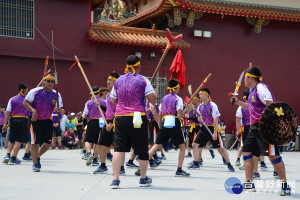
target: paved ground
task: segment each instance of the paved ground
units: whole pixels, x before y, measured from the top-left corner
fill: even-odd
[[[189,158],[184,161],[184,169],[192,174],[190,178],[173,177],[176,169],[178,152],[174,150],[166,153],[167,158],[160,167],[148,171],[148,175],[153,179],[153,186],[145,188],[138,187],[139,177],[134,175],[135,169],[126,168],[126,176],[121,177],[121,189],[117,190],[111,190],[109,186],[112,180],[112,171],[110,162],[107,163],[109,168],[109,173],[95,175],[91,172],[97,167],[87,167],[84,160],[82,160],[78,150],[49,150],[41,160],[42,167],[41,172],[37,173],[32,172],[32,163],[23,161],[21,165],[11,166],[0,163],[0,199],[28,199],[32,200],[39,199],[70,199],[74,200],[81,199],[103,199],[107,200],[112,199],[162,199],[166,200],[187,199],[245,199],[249,200],[278,199],[300,199],[300,158],[299,160],[300,152],[287,152],[283,154],[283,159],[286,164],[287,176],[290,181],[295,181],[295,186],[291,197],[281,197],[273,191],[276,190],[276,181],[272,176],[272,167],[269,161],[267,161],[268,170],[261,173],[263,188],[256,188],[261,191],[254,193],[230,194],[225,190],[224,185],[226,181],[229,177],[235,177],[244,182],[244,172],[239,170],[236,166],[236,172],[232,173],[227,171],[227,166],[222,165],[222,159],[218,153],[215,159],[212,159],[208,151],[204,149],[204,164],[200,170],[187,170],[186,165],[193,159]],[[233,164],[236,157],[236,151],[229,152]],[[6,150],[0,149],[0,157],[4,157]],[[22,149],[19,155],[23,155],[24,151]],[[275,187],[271,187],[272,182],[275,183]]]

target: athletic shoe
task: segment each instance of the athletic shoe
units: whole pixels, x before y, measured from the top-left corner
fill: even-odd
[[[291,194],[291,188],[287,185],[286,187],[282,187],[281,189],[280,196],[288,196],[286,195],[290,196]]]
[[[10,165],[16,165],[21,163],[19,162],[17,162],[19,161],[15,158],[10,157],[10,159],[8,163]]]
[[[152,181],[152,179],[146,176],[146,178],[140,178],[139,185],[141,187],[146,187],[151,185]]]
[[[223,158],[225,157],[222,157],[223,161],[223,164],[226,165],[227,165],[227,163],[225,159]]]
[[[275,170],[273,173],[273,177],[279,179],[279,176],[277,172]]]
[[[214,151],[211,149],[210,152],[212,158],[214,159],[215,157]]]
[[[201,159],[199,163],[199,164],[201,167],[203,163],[203,159]]]
[[[132,168],[139,168],[139,166],[138,166],[133,163],[126,162],[126,166]]]
[[[135,173],[136,176],[140,176],[141,175],[140,170],[140,168],[138,168]]]
[[[63,150],[65,148],[63,146],[59,146],[58,149]]]
[[[10,160],[10,156],[8,155],[6,155],[3,159],[3,163],[8,164],[9,160]]]
[[[100,166],[92,173],[95,174],[102,174],[107,172],[108,170],[107,166],[104,167]]]
[[[166,158],[164,154],[162,155],[160,155],[162,156],[157,158],[161,161],[162,160],[166,160]]]
[[[55,149],[55,146],[52,146],[51,149]]]
[[[40,169],[38,164],[37,163],[33,165],[33,171],[36,172],[40,172]]]
[[[120,187],[119,188],[120,180],[113,180],[110,186],[111,189],[119,189]]]
[[[93,161],[94,157],[92,153],[90,153],[85,156],[87,157],[86,164],[87,166],[91,165],[92,161]]]
[[[257,173],[253,172],[253,180],[260,180],[261,178],[259,173]]]
[[[236,166],[240,166],[241,164],[239,159],[237,159],[236,162]]]
[[[175,174],[175,177],[189,177],[190,175],[190,173],[188,173],[183,170],[179,171],[177,170]]]
[[[41,167],[40,158],[37,158],[37,164],[39,169],[41,169]]]
[[[161,163],[161,161],[156,160],[153,160],[149,161],[149,164],[151,168],[158,167]]]
[[[253,182],[250,180],[247,181],[246,180],[243,186],[245,192],[256,192],[255,186]]]
[[[194,162],[190,164],[190,166],[189,164],[187,168],[190,169],[200,169],[200,166],[198,162],[197,164]]]
[[[113,155],[111,154],[107,154],[107,160],[112,161],[113,157]]]
[[[239,167],[239,170],[244,170],[244,166],[240,166],[242,167]]]
[[[80,153],[83,159],[84,156],[85,158],[86,152],[85,150],[81,150]]]
[[[27,161],[31,161],[32,159],[30,155],[24,155],[22,159],[23,160]]]
[[[192,154],[190,152],[184,157],[188,158],[192,157]]]
[[[99,166],[99,164],[98,160],[93,159],[92,164],[92,166]]]
[[[262,170],[266,170],[267,168],[266,164],[263,162],[262,161],[260,167]]]
[[[137,155],[135,159],[137,162],[139,159]]]
[[[228,165],[228,170],[231,172],[235,172],[235,170],[231,164],[229,162],[228,164],[227,167]]]
[[[122,176],[126,176],[126,173],[124,168],[121,168],[120,171],[119,175]]]

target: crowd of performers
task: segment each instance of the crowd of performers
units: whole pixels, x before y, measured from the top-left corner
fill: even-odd
[[[84,142],[85,150],[81,152],[83,157],[86,161],[86,165],[98,165],[97,169],[92,173],[97,174],[105,173],[109,170],[106,165],[107,154],[113,144],[114,150],[112,161],[113,180],[110,186],[114,190],[120,187],[120,175],[125,174],[124,166],[125,162],[125,152],[132,152],[126,166],[138,168],[135,174],[140,176],[139,186],[143,187],[151,185],[152,179],[147,176],[148,165],[155,167],[159,166],[162,160],[166,159],[162,145],[168,144],[170,137],[174,145],[179,148],[178,165],[174,176],[189,177],[190,173],[183,170],[183,162],[185,158],[191,156],[191,149],[193,153],[193,161],[187,165],[187,170],[199,169],[203,162],[202,157],[202,150],[205,146],[214,158],[214,152],[210,147],[217,149],[229,171],[234,172],[235,170],[230,161],[229,155],[222,141],[220,130],[218,130],[220,113],[216,104],[211,100],[211,91],[207,88],[201,88],[199,93],[194,96],[188,105],[184,104],[182,98],[177,95],[180,89],[179,80],[171,79],[168,83],[168,94],[162,98],[161,103],[157,105],[157,95],[149,80],[140,74],[142,68],[139,57],[132,55],[127,58],[125,74],[120,76],[116,71],[107,75],[107,88],[92,87],[93,94],[97,97],[86,102],[82,116],[87,119],[86,132]],[[42,169],[41,156],[50,148],[54,132],[59,132],[53,129],[53,124],[59,124],[58,113],[63,106],[61,95],[53,89],[55,81],[55,76],[48,74],[44,77],[43,86],[29,90],[25,84],[19,84],[17,96],[12,97],[9,101],[4,116],[4,110],[2,105],[0,116],[1,127],[3,135],[10,127],[9,142],[7,148],[7,154],[4,158],[3,163],[14,164],[21,164],[17,157],[21,144],[30,141],[26,146],[24,159],[28,158],[30,145],[34,172],[38,172]],[[268,156],[274,168],[274,176],[278,176],[282,182],[281,195],[290,195],[291,190],[287,183],[285,167],[279,152],[278,146],[268,144],[261,138],[258,127],[258,121],[264,108],[273,102],[274,98],[267,85],[262,82],[262,71],[257,67],[246,68],[244,80],[245,86],[250,89],[244,92],[244,100],[240,100],[233,96],[230,101],[239,106],[236,113],[238,130],[244,130],[239,133],[242,145],[238,152],[236,166],[240,165],[241,154],[244,162],[245,180],[243,187],[245,191],[254,192],[255,188],[253,180],[259,179],[258,166],[258,157],[262,156]],[[184,132],[181,124],[188,120],[187,127]],[[137,156],[139,166],[132,163]],[[157,149],[161,151],[161,157],[156,156]],[[261,167],[266,167],[261,157]],[[186,148],[190,152],[185,156]],[[105,120],[101,114],[101,112],[105,114]],[[54,118],[52,112],[57,113]],[[97,163],[99,157],[101,164]]]

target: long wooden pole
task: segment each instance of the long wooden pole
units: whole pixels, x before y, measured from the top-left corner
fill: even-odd
[[[78,67],[79,67],[86,82],[88,86],[93,98],[94,98],[95,102],[97,100],[95,95],[94,94],[94,93],[90,84],[84,71],[79,60],[76,55],[74,56],[78,65]],[[103,117],[104,123],[105,121],[106,126],[108,126],[107,122],[100,106],[99,104],[98,107],[98,108],[100,112],[102,117]]]
[[[44,70],[43,76],[42,79],[37,86],[38,87],[42,84],[43,80],[44,77],[47,72],[47,71],[48,64],[49,56],[47,56],[45,61]]]

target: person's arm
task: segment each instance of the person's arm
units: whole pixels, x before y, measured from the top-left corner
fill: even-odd
[[[158,121],[157,121],[159,128],[161,128],[162,118],[162,114],[160,110],[158,117]]]
[[[9,111],[5,111],[5,115],[4,122],[2,129],[3,134],[4,133],[7,132],[7,127],[8,119],[10,115],[10,112]]]
[[[236,123],[237,133],[237,137],[240,137],[241,134],[239,130],[241,129],[241,119],[243,118],[239,117],[236,117]]]
[[[231,96],[230,102],[232,103],[233,100],[234,102],[234,104],[240,106],[241,106],[246,109],[248,109],[248,104],[249,103],[238,100],[238,98],[234,96],[232,98]]]
[[[214,117],[214,130],[212,138],[214,140],[218,139],[217,138],[218,123],[218,121],[219,117],[217,116],[218,117]]]
[[[32,111],[32,116],[31,121],[36,121],[38,117],[37,111],[32,107],[30,102],[29,102],[26,98],[23,102],[24,107],[27,108],[31,113]]]

